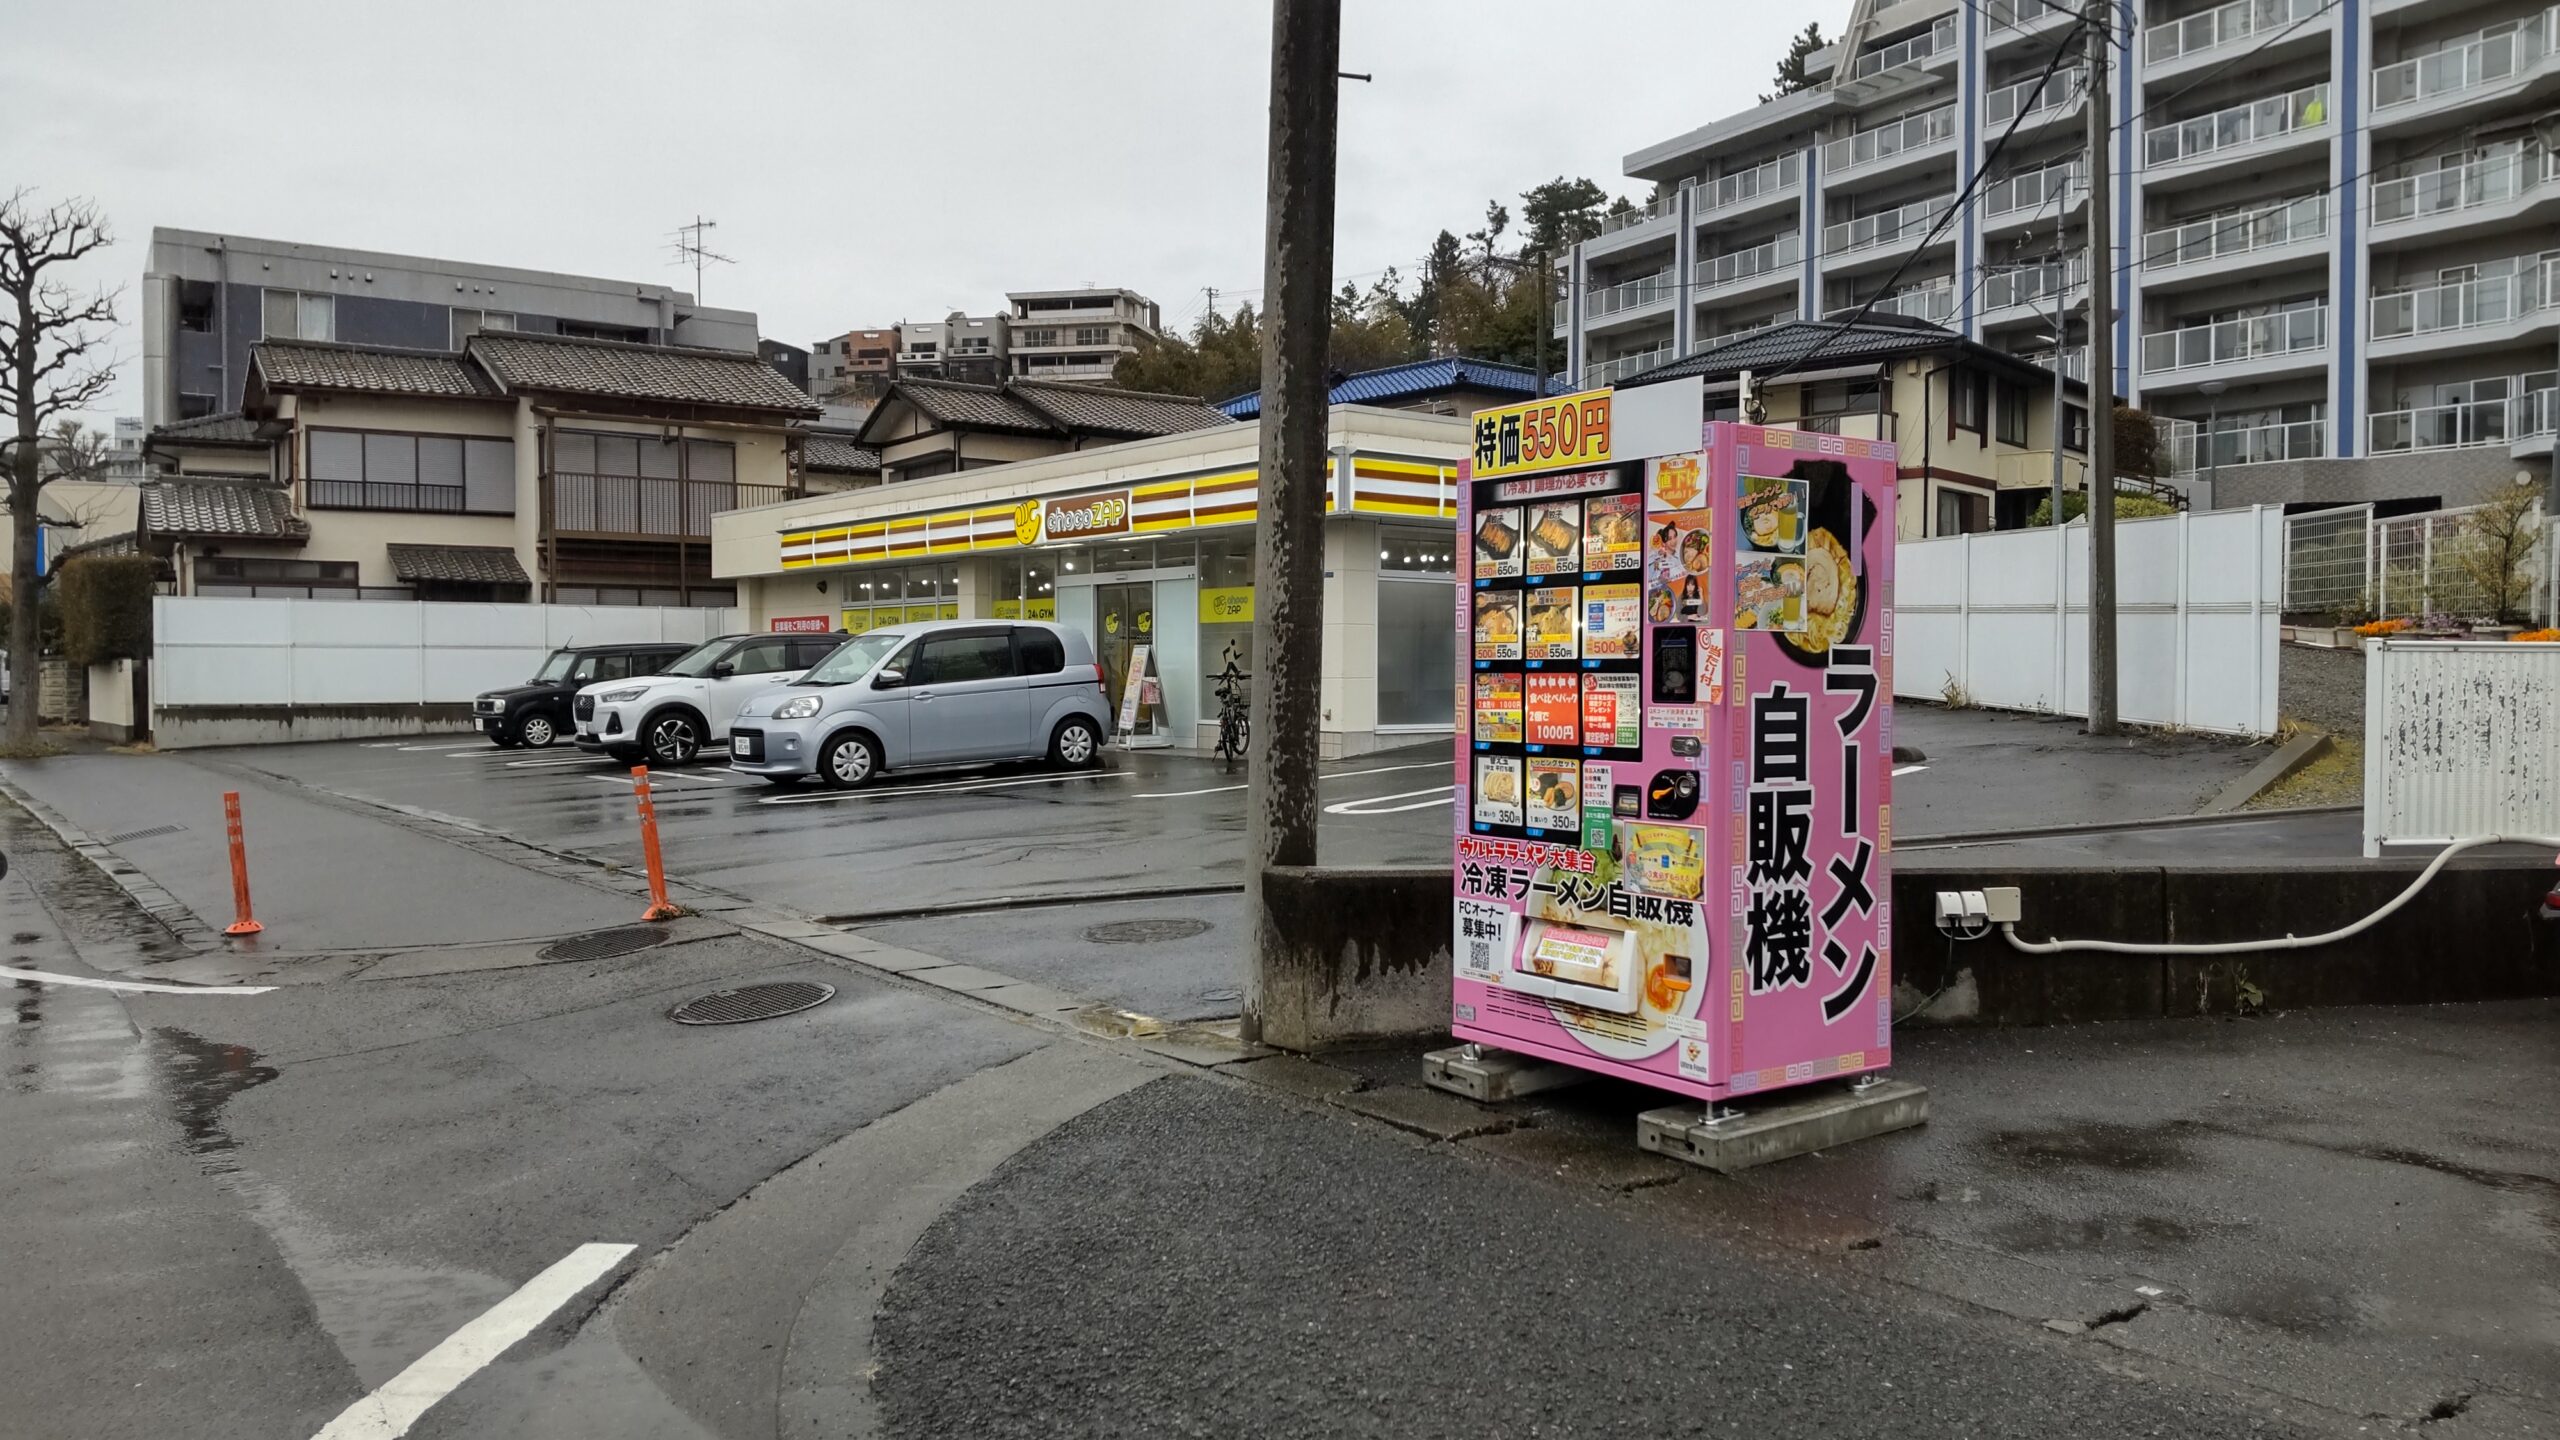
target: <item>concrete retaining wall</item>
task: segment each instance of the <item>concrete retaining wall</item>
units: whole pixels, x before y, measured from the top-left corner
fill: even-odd
[[[162,750],[217,746],[419,736],[468,733],[475,728],[468,702],[446,704],[236,705],[153,705],[153,742]]]
[[[1894,973],[1898,1013],[1921,1011],[1915,1023],[2030,1025],[2326,1006],[2484,1001],[2560,994],[2560,924],[2539,919],[2539,903],[2559,875],[2545,858],[2456,861],[2406,908],[2358,937],[2326,947],[2214,957],[2020,953],[1997,936],[1952,944],[1934,928],[1934,892],[2014,884],[2022,890],[2022,936],[2209,943],[2333,929],[2371,913],[2408,885],[2425,861],[2307,862],[2240,868],[2004,869],[1936,860],[1898,865],[1894,883]],[[1276,924],[1293,942],[1281,972],[1264,987],[1259,1012],[1265,1044],[1314,1051],[1395,1036],[1445,1034],[1448,1027],[1451,875],[1439,867],[1283,871],[1266,888]]]

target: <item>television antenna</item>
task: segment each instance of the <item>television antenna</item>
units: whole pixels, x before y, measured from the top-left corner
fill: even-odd
[[[704,303],[703,275],[705,263],[735,264],[731,258],[708,249],[705,243],[705,232],[717,227],[718,221],[704,218],[697,214],[693,221],[676,229],[674,244],[679,264],[691,261],[695,274],[695,303]]]

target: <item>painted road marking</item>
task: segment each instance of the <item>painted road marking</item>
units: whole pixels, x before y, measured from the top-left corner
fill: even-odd
[[[1133,778],[1133,771],[1082,771],[1063,774],[1022,778],[955,782],[916,786],[770,796],[757,801],[761,805],[788,805],[862,799],[884,799],[919,793],[968,792],[1033,785],[1058,784],[1084,780]]]
[[[452,744],[418,745],[412,744],[397,747],[400,753],[437,753],[485,748],[496,749],[484,739]]]
[[[106,980],[10,967],[0,967],[0,977],[4,977],[51,984],[132,993],[196,995],[252,995],[269,993],[275,986],[197,986]]]
[[[1325,813],[1350,816],[1369,816],[1393,814],[1447,805],[1454,796],[1455,784],[1428,789],[1347,801],[1325,807]],[[1384,802],[1400,800],[1411,801],[1405,804],[1389,805]],[[1413,797],[1434,797],[1417,800]]]
[[[514,759],[506,761],[502,768],[523,769],[563,768],[573,766],[605,766],[618,764],[609,757],[582,754],[567,756],[558,756],[539,759]]]
[[[1898,777],[1918,772],[1929,768],[1924,764],[1913,764],[1896,768],[1891,771],[1892,777]]]
[[[1319,783],[1335,780],[1421,769],[1448,769],[1449,761],[1433,761],[1380,767],[1318,776]],[[1171,792],[1144,792],[1132,798],[1185,798],[1202,795],[1243,791],[1249,787],[1244,784],[1232,784],[1199,789]]]
[[[591,1243],[579,1246],[498,1304],[457,1331],[368,1396],[347,1408],[317,1435],[314,1440],[396,1440],[430,1408],[528,1334],[580,1292],[613,1269],[637,1247],[630,1244]]]

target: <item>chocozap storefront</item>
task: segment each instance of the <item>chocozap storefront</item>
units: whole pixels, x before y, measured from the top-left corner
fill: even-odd
[[[740,601],[757,627],[856,629],[929,618],[1052,619],[1084,631],[1105,664],[1116,714],[1132,714],[1136,742],[1204,747],[1214,740],[1217,700],[1207,679],[1230,653],[1251,673],[1258,427],[1242,424],[724,514],[714,519],[713,573],[739,582]],[[1467,442],[1467,422],[1455,417],[1341,406],[1331,416],[1324,634],[1324,746],[1328,754],[1354,754],[1450,730],[1457,462]],[[1134,674],[1141,704],[1124,704]]]

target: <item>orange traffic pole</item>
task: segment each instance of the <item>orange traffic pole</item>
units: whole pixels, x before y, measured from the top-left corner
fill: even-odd
[[[645,861],[652,902],[644,913],[644,921],[668,921],[683,915],[684,911],[669,900],[653,801],[646,765],[632,767],[632,776],[642,834]]]
[[[264,926],[254,918],[245,857],[245,845],[239,792],[225,792],[223,797],[235,903],[236,920],[224,930],[226,935],[245,936],[262,933]]]

